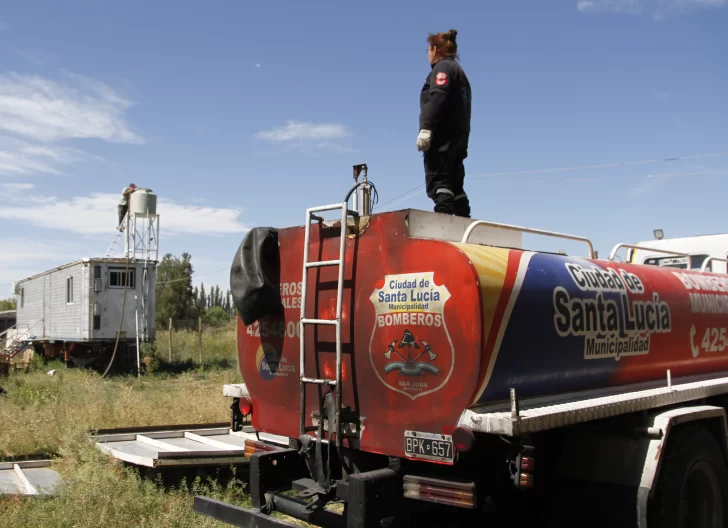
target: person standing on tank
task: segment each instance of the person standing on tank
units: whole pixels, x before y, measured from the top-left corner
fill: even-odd
[[[467,156],[471,114],[471,89],[469,81],[459,62],[456,39],[457,31],[453,30],[429,35],[427,41],[429,45],[428,54],[431,70],[421,91],[420,100],[419,134],[416,142],[418,151],[423,152],[427,196],[435,202],[433,211],[470,218],[470,205],[464,186],[465,171],[463,162]]]

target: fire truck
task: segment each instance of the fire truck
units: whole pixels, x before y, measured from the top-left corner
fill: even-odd
[[[304,225],[280,229],[259,226],[245,235],[231,267],[231,287],[239,314],[237,325],[240,370],[246,383],[224,389],[232,398],[232,428],[261,435],[245,441],[252,507],[248,508],[195,496],[194,511],[236,526],[291,527],[290,517],[317,526],[501,526],[724,527],[728,522],[728,424],[728,284],[726,239],[693,238],[617,244],[607,259],[599,258],[590,240],[580,236],[409,209],[372,214],[373,183],[367,179],[367,165],[354,166],[354,184],[342,202],[307,209]],[[583,245],[583,256],[523,249],[523,235],[539,235]]]

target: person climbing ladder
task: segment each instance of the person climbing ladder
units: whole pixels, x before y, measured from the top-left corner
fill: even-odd
[[[120,231],[123,231],[123,221],[128,211],[129,202],[130,196],[136,189],[136,185],[134,183],[130,183],[130,185],[122,190],[122,192],[118,207],[118,225],[117,229]]]

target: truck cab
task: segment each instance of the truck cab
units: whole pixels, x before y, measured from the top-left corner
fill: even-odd
[[[638,242],[636,245],[646,249],[630,250],[629,262],[639,264],[685,269],[701,270],[717,273],[726,273],[728,264],[728,234],[713,234],[687,237],[665,238]]]

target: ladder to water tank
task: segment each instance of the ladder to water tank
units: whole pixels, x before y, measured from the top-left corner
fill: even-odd
[[[122,231],[117,231],[114,237],[105,254],[104,253],[104,258],[108,258],[111,257],[117,246],[120,239],[122,235]]]
[[[315,431],[317,426],[306,426],[306,387],[311,384],[330,387],[335,393],[336,400],[335,407],[335,417],[328,416],[329,441],[334,433],[337,447],[341,447],[340,422],[342,406],[342,388],[341,384],[342,372],[342,313],[346,244],[347,224],[349,216],[358,216],[357,212],[348,210],[348,200],[342,203],[311,208],[307,210],[306,214],[303,267],[302,274],[302,293],[300,309],[300,369],[299,373],[300,383],[300,434],[303,435],[310,431]],[[336,337],[336,370],[335,379],[325,379],[306,377],[305,346],[305,328],[312,325],[330,325],[335,327]],[[308,284],[308,272],[311,268],[338,266],[336,317],[334,319],[306,318],[306,311]],[[339,258],[335,260],[321,261],[309,261],[309,247],[312,221],[317,220],[322,223],[323,219],[314,213],[341,210],[341,230],[339,250]],[[320,420],[323,425],[324,414],[323,402],[320,402]]]

